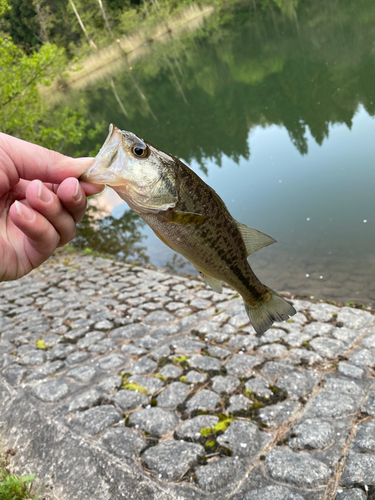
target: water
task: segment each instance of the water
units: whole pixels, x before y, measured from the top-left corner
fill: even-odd
[[[250,257],[250,263],[261,281],[275,289],[319,298],[375,304],[375,167],[375,45],[375,4],[370,0],[331,2],[316,0],[300,2],[294,9],[292,2],[281,2],[282,11],[274,3],[246,2],[216,8],[198,27],[153,43],[104,73],[92,75],[79,89],[71,88],[66,97],[74,104],[83,98],[90,120],[103,122],[103,135],[94,141],[87,141],[79,147],[96,150],[107,134],[107,124],[112,122],[121,128],[133,131],[158,147],[182,158],[218,192],[236,219],[273,237],[279,242]],[[172,260],[173,252],[157,240],[150,228],[138,226],[139,236],[131,241],[144,246],[151,263],[163,266]],[[113,219],[107,219],[109,229],[116,217],[121,217],[127,206],[109,189],[96,203]],[[108,79],[108,71],[112,75],[116,91],[128,116],[121,110]],[[179,258],[172,266],[179,271],[195,272],[190,264],[183,265]],[[134,245],[127,252],[136,256]],[[106,242],[107,250],[111,240],[110,232]]]

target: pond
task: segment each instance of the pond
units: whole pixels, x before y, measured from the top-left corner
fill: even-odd
[[[66,91],[66,99],[73,103],[85,98],[89,120],[104,123],[100,141],[106,138],[109,122],[133,132],[160,148],[182,159],[220,195],[236,219],[275,238],[277,243],[251,256],[249,262],[261,281],[274,289],[321,298],[375,305],[375,3],[371,0],[328,2],[323,0],[243,2],[217,7],[192,28],[144,46],[138,54],[124,55],[120,61]],[[105,249],[115,252],[121,252],[121,236],[129,237],[132,243],[129,257],[148,256],[152,264],[169,267],[179,272],[196,272],[192,266],[178,258],[129,212],[127,205],[110,189],[95,201],[108,217],[97,230],[106,232]],[[98,140],[87,141],[79,147],[98,150]],[[95,249],[94,238],[89,246]]]

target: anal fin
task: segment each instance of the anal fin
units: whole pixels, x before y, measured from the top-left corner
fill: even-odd
[[[214,291],[218,293],[222,293],[222,282],[219,280],[208,275],[197,269],[199,273],[202,278]]]

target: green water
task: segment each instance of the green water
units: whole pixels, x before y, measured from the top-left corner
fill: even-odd
[[[115,88],[128,116],[121,110],[106,75],[80,90],[71,89],[66,96],[73,103],[85,98],[89,120],[103,122],[103,132],[99,142],[105,139],[109,122],[134,132],[160,148],[182,158],[212,186],[222,198],[235,218],[274,237],[279,242],[250,257],[250,263],[261,281],[275,289],[339,300],[375,304],[375,5],[373,0],[308,1],[271,1],[267,2],[245,2],[219,7],[198,28],[143,47],[141,56],[130,62],[124,57],[112,72]],[[152,231],[139,225],[127,211],[127,206],[108,190],[97,203],[113,216],[104,220],[101,229],[107,235],[96,248],[111,251],[111,238],[116,239],[114,254],[121,248],[121,238],[132,237],[132,244],[123,248],[134,257],[140,256],[135,246],[142,245],[152,264],[164,265],[173,258],[173,252],[154,237]],[[180,271],[194,271],[190,264],[179,267],[180,259],[173,266]],[[97,140],[80,145],[88,150],[96,147]]]

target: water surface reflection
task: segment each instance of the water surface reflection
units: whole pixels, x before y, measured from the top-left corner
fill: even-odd
[[[374,205],[375,111],[375,3],[369,0],[332,2],[313,0],[298,4],[293,17],[271,5],[255,9],[252,1],[217,9],[197,31],[182,34],[179,38],[171,36],[167,43],[152,44],[130,68],[125,63],[113,75],[117,92],[129,115],[125,118],[106,80],[92,82],[84,89],[71,89],[67,97],[74,103],[84,94],[92,121],[113,122],[120,127],[137,133],[162,149],[182,158],[220,194],[235,218],[276,238],[278,243],[252,256],[249,261],[261,279],[273,288],[340,300],[355,300],[375,304],[375,209]],[[171,257],[171,253],[146,227],[139,230],[148,237],[144,242],[152,263],[163,266]],[[88,151],[98,146],[88,141],[80,146]],[[107,201],[107,209],[113,209],[118,200]],[[148,107],[140,97],[139,88],[147,99]],[[103,140],[108,132],[103,126]]]

